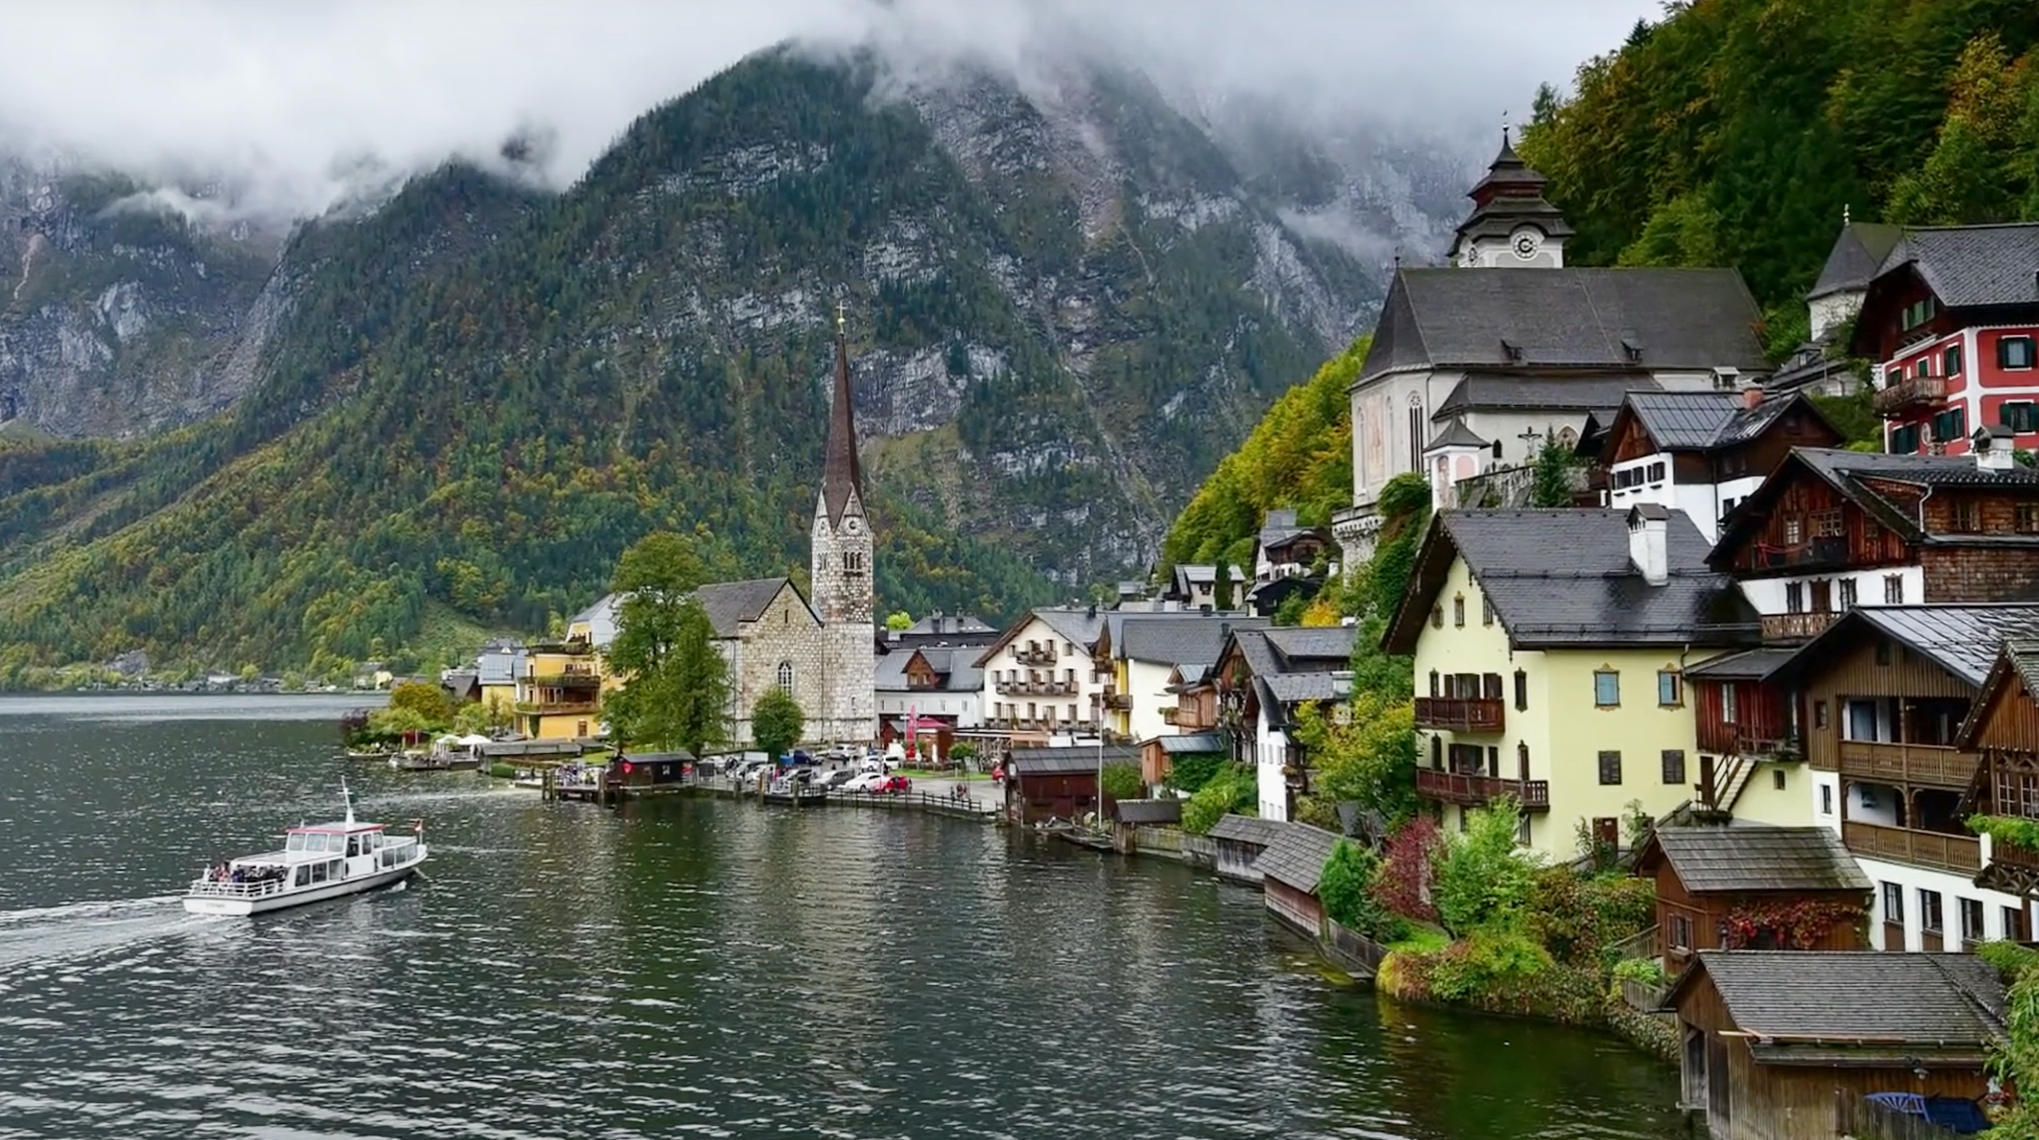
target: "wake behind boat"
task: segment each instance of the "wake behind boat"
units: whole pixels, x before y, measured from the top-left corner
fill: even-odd
[[[192,882],[184,898],[185,910],[198,914],[250,915],[366,891],[402,880],[413,873],[427,858],[427,845],[422,841],[423,820],[415,820],[410,836],[390,835],[382,823],[357,823],[344,781],[341,788],[347,809],[343,821],[287,829],[283,850],[241,857],[211,868]]]

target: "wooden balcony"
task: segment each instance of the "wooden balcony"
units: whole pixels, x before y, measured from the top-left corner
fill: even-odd
[[[1003,695],[1057,695],[1074,694],[1077,686],[1075,681],[1035,680],[1021,679],[995,682],[995,690]]]
[[[1021,663],[1031,665],[1054,665],[1059,658],[1054,646],[1044,647],[1021,647],[1016,649],[1014,656]]]
[[[1498,733],[1504,731],[1505,704],[1502,700],[1418,697],[1415,701],[1415,724],[1420,728],[1472,733]]]
[[[1912,785],[1961,791],[1967,789],[1975,775],[1980,757],[1948,747],[1917,744],[1844,741],[1838,745],[1838,768],[1843,775],[1893,785]]]
[[[538,674],[527,678],[527,683],[534,686],[548,688],[585,690],[601,688],[602,679],[601,675],[588,671],[575,670],[562,673]]]
[[[1830,612],[1809,612],[1762,615],[1760,619],[1762,637],[1765,642],[1796,642],[1807,641],[1825,631],[1839,617],[1838,613]]]
[[[1130,710],[1132,706],[1132,695],[1123,693],[1107,693],[1103,695],[1103,706],[1109,710],[1123,711]]]
[[[1880,416],[1892,416],[1912,408],[1939,404],[1946,399],[1946,378],[1937,376],[1908,378],[1875,392],[1872,397],[1873,410]]]
[[[1503,795],[1515,796],[1525,811],[1549,811],[1549,782],[1540,780],[1525,781],[1488,776],[1483,774],[1449,772],[1427,768],[1417,768],[1416,781],[1418,794],[1426,798],[1468,806],[1482,806]]]
[[[1843,840],[1849,851],[1858,856],[1975,876],[1982,869],[1979,838],[1879,825],[1850,820],[1843,823]]]
[[[1178,724],[1178,718],[1180,711],[1179,707],[1172,706],[1162,708],[1161,715],[1164,723],[1172,726]]]
[[[590,700],[553,701],[517,701],[513,706],[513,712],[522,715],[555,716],[571,716],[594,715],[599,711],[599,701]]]

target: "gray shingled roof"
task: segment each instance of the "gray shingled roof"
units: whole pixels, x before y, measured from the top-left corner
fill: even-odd
[[[694,595],[704,608],[718,637],[734,637],[739,633],[739,623],[757,620],[780,591],[792,584],[785,576],[724,583],[712,583],[699,586]]]
[[[1308,533],[1313,529],[1299,525],[1297,511],[1293,509],[1271,509],[1266,512],[1263,524],[1258,535],[1258,542],[1263,547],[1274,545],[1304,533]]]
[[[1479,436],[1466,426],[1462,418],[1454,415],[1448,425],[1437,433],[1426,446],[1425,452],[1447,447],[1460,447],[1485,448],[1491,446],[1491,442]]]
[[[1765,680],[1790,663],[1797,653],[1797,646],[1774,646],[1757,648],[1723,655],[1683,669],[1684,676],[1689,679],[1702,678],[1721,680]]]
[[[1902,228],[1896,225],[1872,223],[1854,223],[1845,227],[1837,239],[1814,286],[1806,296],[1810,300],[1840,292],[1865,289],[1902,236]]]
[[[1318,663],[1328,664],[1337,669],[1348,668],[1357,635],[1357,626],[1336,626],[1303,626],[1270,628],[1266,634],[1266,641],[1280,657],[1282,673]]]
[[[1078,746],[1055,748],[1013,749],[1010,754],[1011,768],[1018,775],[1033,775],[1095,773],[1100,764],[1099,750],[1096,746]],[[1101,763],[1106,766],[1123,763],[1138,763],[1140,758],[1136,749],[1121,744],[1103,747]]]
[[[1699,893],[1869,891],[1872,885],[1832,829],[1817,826],[1791,827],[1740,823],[1729,826],[1658,827],[1647,842],[1663,854],[1688,892]],[[1642,860],[1651,858],[1647,847]]]
[[[2039,277],[2035,277],[2035,267],[2039,267],[2039,223],[1949,227],[1907,227],[1880,267],[1878,278],[1909,263],[1927,283],[1942,307],[1953,309],[1972,307],[2039,303]]]
[[[1350,673],[1340,671],[1275,674],[1255,677],[1255,681],[1266,686],[1265,699],[1279,705],[1294,704],[1309,701],[1335,701],[1350,697],[1352,683]]]
[[[1115,815],[1119,822],[1137,825],[1158,825],[1179,823],[1184,800],[1177,798],[1158,799],[1115,800]]]
[[[1105,615],[1090,608],[1079,609],[1070,607],[1040,607],[1032,610],[1032,616],[1039,619],[1059,636],[1083,649],[1094,644],[1104,625]]]
[[[1647,374],[1635,373],[1613,376],[1550,378],[1509,375],[1469,375],[1461,379],[1431,415],[1434,422],[1456,417],[1471,411],[1549,411],[1598,413],[1604,418],[1610,417],[1628,393],[1657,387]]]
[[[1668,581],[1659,587],[1648,584],[1631,561],[1626,509],[1585,509],[1445,511],[1434,517],[1418,553],[1414,575],[1385,637],[1392,653],[1412,653],[1455,556],[1463,556],[1517,649],[1615,644],[1729,646],[1753,643],[1758,637],[1758,619],[1729,576],[1706,569],[1707,542],[1683,512],[1671,512],[1667,527]]]
[[[1213,826],[1209,834],[1212,839],[1265,847],[1273,843],[1280,834],[1292,825],[1285,822],[1227,813]]]
[[[1393,277],[1358,383],[1393,370],[1464,367],[1518,371],[1538,366],[1614,367],[1632,373],[1643,369],[1736,367],[1755,374],[1769,371],[1764,348],[1755,332],[1761,314],[1737,271],[1730,269],[1572,268],[1504,272],[1404,268]],[[1503,343],[1518,347],[1520,359],[1512,358]],[[1632,357],[1624,343],[1640,348],[1640,358]]]
[[[1653,442],[1664,451],[1709,451],[1742,443],[1762,433],[1794,400],[1788,396],[1763,401],[1754,409],[1747,408],[1740,393],[1712,391],[1630,392],[1625,400]]]
[[[1120,659],[1163,663],[1171,666],[1184,662],[1214,660],[1221,650],[1230,630],[1265,627],[1268,619],[1242,616],[1192,613],[1168,615],[1125,614],[1114,636],[1113,656]]]
[[[1253,869],[1264,877],[1306,893],[1315,893],[1323,869],[1340,837],[1328,831],[1307,825],[1290,823],[1256,859]]]
[[[874,689],[884,691],[943,693],[948,692],[973,692],[982,690],[982,671],[975,666],[974,660],[981,651],[978,647],[923,646],[897,649],[878,658],[874,678]],[[917,653],[942,680],[940,688],[924,690],[910,690],[906,669]]]
[[[1880,1049],[1973,1051],[2000,1035],[2006,992],[1995,968],[1973,955],[1948,953],[1891,953],[1875,951],[1704,951],[1672,988],[1667,1007],[1702,976],[1710,978],[1739,1030],[1759,1037],[1759,1061],[1789,1064],[1798,1051],[1821,1050],[1818,1057],[1805,1056],[1804,1061],[1827,1060],[1834,1048],[1855,1044],[1868,1053]]]
[[[1220,754],[1228,751],[1225,742],[1221,736],[1214,732],[1166,735],[1153,738],[1163,751],[1171,755]]]
[[[2032,701],[2039,692],[2039,641],[2027,633],[2006,638],[1980,693],[1956,733],[1955,746],[1964,751],[1976,751],[1980,746],[1979,738],[1986,724],[1990,721],[1995,702],[2001,700]],[[2014,696],[2005,692],[2015,677],[2018,689]]]
[[[2006,637],[2027,634],[2039,627],[2039,603],[2007,603],[2003,604],[1933,604],[1890,606],[1857,606],[1800,649],[1792,662],[1795,669],[1810,670],[1831,657],[1834,644],[1866,628],[1894,639],[1970,685],[1981,688]]]

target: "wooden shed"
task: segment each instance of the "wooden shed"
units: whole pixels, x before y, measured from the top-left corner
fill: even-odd
[[[628,753],[619,752],[610,762],[609,770],[613,783],[625,787],[641,787],[682,782],[687,769],[695,762],[691,752],[678,751],[674,752]]]
[[[1098,810],[1098,783],[1100,768],[1138,761],[1137,753],[1127,746],[1076,747],[1014,748],[1008,761],[1007,806],[1009,817],[1025,825],[1055,819],[1073,820]],[[1107,797],[1101,815],[1109,815],[1111,802]]]
[[[1328,831],[1302,824],[1286,824],[1254,863],[1261,875],[1266,906],[1281,921],[1314,939],[1324,934],[1322,903],[1316,893],[1323,869],[1340,837]]]
[[[1158,735],[1140,743],[1140,759],[1143,783],[1150,787],[1159,787],[1174,769],[1176,757],[1187,756],[1229,757],[1230,751],[1224,737],[1215,732]]]
[[[1836,1136],[1839,1122],[1872,1094],[1892,1093],[1979,1099],[1988,1092],[1985,1065],[1991,1043],[2001,1036],[2005,990],[1994,967],[1971,955],[1932,953],[1744,951],[1700,951],[1666,996],[1664,1009],[1679,1018],[1682,1104],[1704,1114],[1709,1135],[1717,1140],[1791,1140]]]
[[[1737,823],[1723,825],[1659,827],[1639,850],[1635,871],[1656,883],[1656,925],[1668,973],[1678,973],[1698,951],[1720,949],[1858,950],[1868,948],[1864,929],[1872,899],[1872,885],[1832,829]]]
[[[1215,846],[1214,870],[1220,877],[1257,886],[1262,885],[1262,876],[1255,866],[1259,857],[1288,825],[1283,822],[1227,813],[1214,825],[1209,834]]]

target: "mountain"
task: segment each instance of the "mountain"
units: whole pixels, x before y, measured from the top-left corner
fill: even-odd
[[[1624,44],[1580,68],[1574,93],[1542,92],[1520,150],[1550,181],[1548,195],[1577,230],[1566,257],[1584,264],[1739,266],[1778,329],[1771,345],[1788,347],[1805,322],[1801,295],[1812,285],[1846,215],[1857,221],[1952,224],[2039,218],[2039,23],[2028,0],[1868,0],[1843,6],[1804,0],[1713,0],[1672,6],[1658,23],[1640,22]]]
[[[1149,562],[1173,511],[1278,395],[1371,319],[1380,274],[1354,242],[1307,231],[1344,200],[1351,231],[1390,234],[1427,214],[1294,139],[1247,154],[1237,138],[1182,113],[1137,75],[1073,72],[1045,97],[982,74],[902,85],[869,60],[821,63],[786,48],[754,57],[638,120],[571,190],[550,196],[459,166],[413,180],[384,204],[297,228],[272,258],[254,236],[147,208],[163,198],[77,176],[7,183],[8,244],[28,283],[0,313],[0,682],[39,667],[147,648],[159,659],[335,668],[371,647],[455,642],[491,627],[532,628],[593,598],[624,545],[651,528],[706,529],[728,561],[754,573],[804,569],[836,305],[847,313],[865,454],[884,536],[878,586],[887,609],[972,608],[994,617]],[[1326,169],[1310,201],[1264,172],[1281,167]]]

